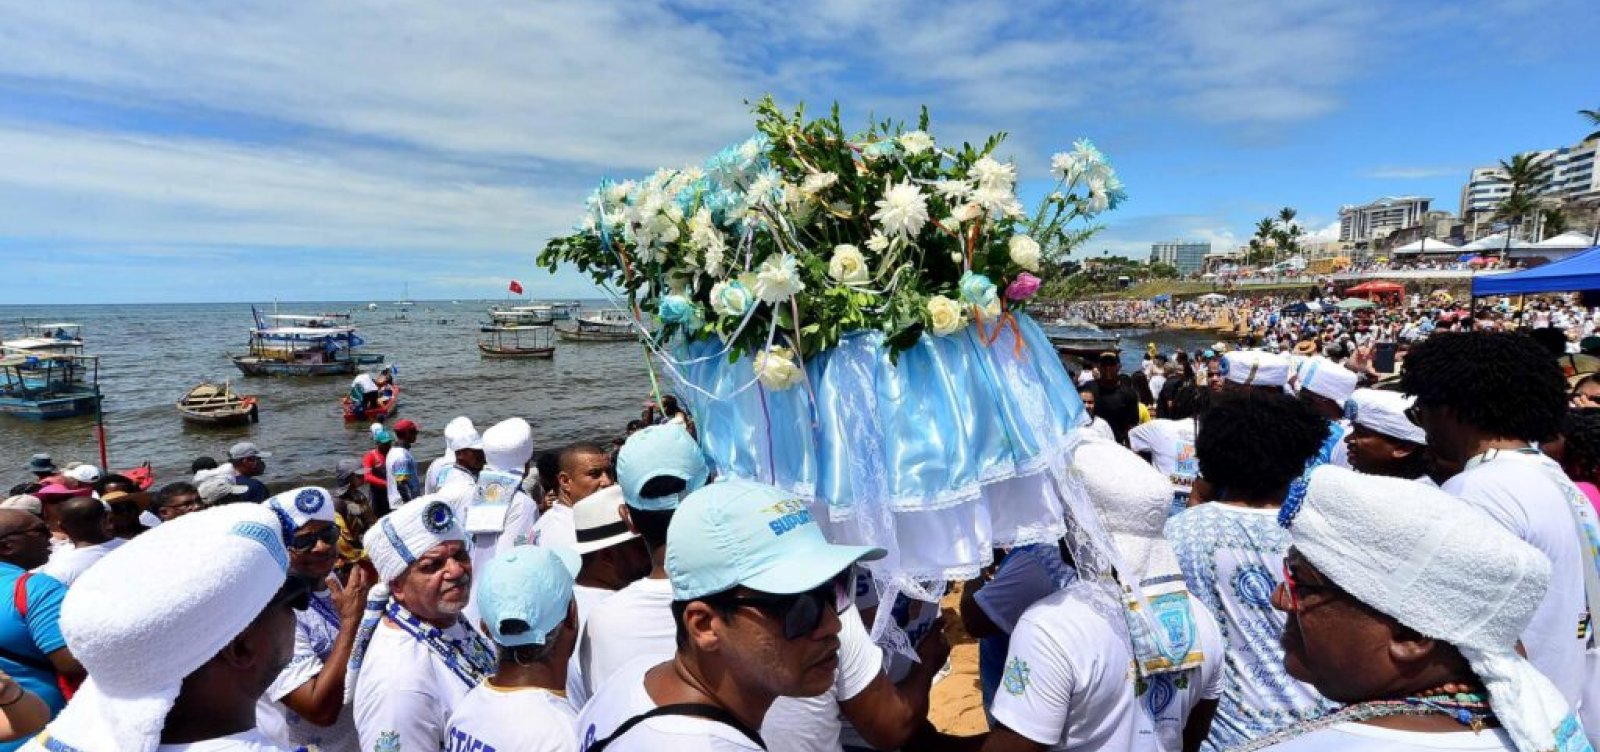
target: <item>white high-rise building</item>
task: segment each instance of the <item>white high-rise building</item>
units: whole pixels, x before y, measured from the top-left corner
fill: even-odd
[[[1427,214],[1432,199],[1427,197],[1402,196],[1381,198],[1365,205],[1347,205],[1340,208],[1340,241],[1354,244],[1358,247],[1366,247],[1371,241],[1383,238],[1397,230],[1417,224]]]
[[[1176,267],[1180,274],[1187,275],[1201,271],[1204,265],[1204,259],[1211,250],[1210,244],[1206,242],[1187,242],[1175,240],[1168,242],[1156,243],[1152,244],[1150,263],[1164,263]]]

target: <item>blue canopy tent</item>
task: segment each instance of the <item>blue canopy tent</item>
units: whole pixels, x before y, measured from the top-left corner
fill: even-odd
[[[1577,253],[1567,258],[1530,269],[1503,274],[1474,276],[1472,283],[1472,297],[1498,295],[1517,295],[1556,292],[1571,292],[1600,290],[1600,245]]]

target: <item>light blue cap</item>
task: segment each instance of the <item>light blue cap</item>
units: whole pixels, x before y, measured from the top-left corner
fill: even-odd
[[[801,594],[823,585],[858,561],[881,559],[886,553],[880,548],[829,544],[804,502],[779,488],[744,480],[731,480],[706,486],[685,497],[669,524],[665,565],[677,601],[699,598],[740,586],[771,594]]]
[[[630,436],[619,451],[616,463],[618,482],[622,489],[624,500],[630,507],[648,511],[669,511],[677,508],[681,497],[676,494],[659,498],[644,498],[639,493],[647,482],[657,477],[668,476],[687,482],[683,497],[705,485],[710,470],[698,444],[682,425],[669,423],[645,428]]]
[[[478,601],[479,612],[492,640],[501,646],[543,645],[546,637],[566,618],[573,595],[574,580],[581,566],[581,558],[569,549],[519,545],[496,557],[486,564],[477,580],[475,597]]]

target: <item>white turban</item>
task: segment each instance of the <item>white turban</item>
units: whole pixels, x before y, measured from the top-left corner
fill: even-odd
[[[533,446],[531,426],[522,418],[511,418],[496,424],[482,433],[482,447],[485,453],[486,464],[495,469],[505,472],[521,472],[533,456]]]
[[[1269,386],[1282,387],[1287,384],[1290,368],[1288,359],[1280,355],[1259,350],[1243,350],[1224,354],[1220,360],[1219,372],[1226,381],[1246,386]]]
[[[280,493],[267,499],[264,503],[278,519],[286,544],[293,538],[294,531],[311,521],[335,522],[335,508],[331,495],[323,488],[307,486]]]
[[[1414,404],[1414,398],[1397,392],[1369,389],[1358,389],[1345,404],[1346,417],[1354,424],[1390,438],[1426,446],[1427,440],[1425,431],[1406,417],[1405,412]]]
[[[483,444],[479,433],[470,419],[464,416],[453,418],[444,429],[447,451],[454,452],[465,449],[472,449],[483,450]]]
[[[1332,400],[1342,406],[1355,390],[1358,382],[1358,375],[1342,365],[1322,357],[1315,357],[1307,360],[1300,369],[1299,388]]]
[[[345,703],[352,701],[359,672],[373,633],[381,619],[391,596],[390,584],[405,573],[407,568],[430,549],[452,541],[465,543],[466,536],[450,503],[437,493],[416,498],[381,518],[363,537],[363,547],[378,573],[379,581],[369,592],[363,616],[350,659],[345,688]]]
[[[1201,664],[1205,656],[1198,650],[1192,607],[1176,554],[1163,532],[1172,504],[1174,490],[1170,480],[1137,455],[1122,446],[1101,438],[1085,438],[1073,449],[1070,471],[1079,479],[1115,549],[1117,574],[1128,596],[1122,605],[1130,628],[1131,645],[1141,677],[1187,669]]]
[[[203,666],[250,625],[286,583],[287,554],[274,513],[259,504],[236,504],[191,513],[150,530],[108,554],[102,564],[85,571],[68,591],[60,609],[59,626],[70,650],[91,676],[46,731],[51,738],[73,749],[149,752],[158,746],[160,734],[185,678]],[[197,565],[174,567],[174,556],[180,555]]]
[[[1292,502],[1285,504],[1295,549],[1336,585],[1364,603],[1424,635],[1455,646],[1488,690],[1493,713],[1522,752],[1556,749],[1555,731],[1572,713],[1557,688],[1514,649],[1515,645],[1543,598],[1551,576],[1550,562],[1541,552],[1458,499],[1414,481],[1361,474],[1331,465],[1312,470],[1305,498],[1297,511]]]

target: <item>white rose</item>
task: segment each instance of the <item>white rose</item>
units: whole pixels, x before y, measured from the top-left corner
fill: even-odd
[[[833,279],[845,285],[857,285],[864,284],[869,281],[869,275],[865,258],[856,246],[848,244],[840,244],[835,247],[829,263],[828,272]]]
[[[911,155],[917,155],[934,147],[935,142],[932,136],[921,130],[917,130],[901,134],[897,140],[901,148]]]
[[[1013,263],[1030,272],[1038,272],[1040,268],[1041,249],[1038,243],[1029,236],[1019,234],[1011,237],[1008,242],[1009,257]]]
[[[929,299],[926,306],[935,336],[945,336],[963,328],[966,324],[965,313],[962,306],[956,301],[941,295],[936,295]]]
[[[713,286],[710,292],[710,300],[712,308],[718,315],[728,317],[736,317],[743,316],[748,309],[752,298],[750,291],[745,285],[736,280],[721,281]]]
[[[795,294],[804,290],[805,286],[799,275],[797,260],[791,255],[785,254],[779,257],[772,257],[763,262],[756,272],[752,291],[764,302],[775,303],[787,300]]]
[[[785,390],[801,382],[805,376],[802,368],[794,361],[792,352],[789,348],[774,345],[754,357],[754,368],[757,378],[765,388],[774,391]]]

